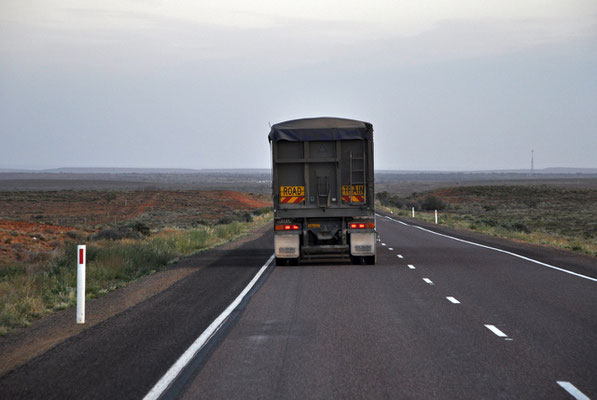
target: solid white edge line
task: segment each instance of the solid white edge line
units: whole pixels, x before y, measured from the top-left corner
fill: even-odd
[[[417,226],[415,227],[419,229],[430,233],[448,238],[465,243],[496,251],[516,257],[528,261],[550,268],[592,281],[597,282],[597,278],[594,278],[577,273],[558,267],[527,257],[508,251],[488,246],[458,238],[436,232]]]
[[[274,253],[260,269],[255,276],[238,296],[207,328],[169,369],[147,394],[143,400],[154,400],[159,398],[168,387],[176,378],[185,367],[205,345],[209,340],[219,329],[225,321],[241,302],[247,294],[253,287],[267,268],[274,258]]]
[[[460,301],[459,301],[455,298],[451,296],[449,296],[445,298],[451,302],[451,303],[456,304],[460,304]]]
[[[484,325],[485,327],[491,331],[496,335],[500,337],[507,337],[507,335],[493,325]]]
[[[564,381],[557,381],[557,384],[560,386],[576,399],[579,400],[591,400],[586,395],[579,390],[572,384],[570,382]]]
[[[376,216],[383,217],[384,217],[390,220],[401,224],[405,226],[410,226],[410,225],[401,221],[397,220],[394,219],[388,216],[386,216],[379,214],[376,213]]]
[[[590,277],[549,264],[527,257],[512,252],[489,246],[466,240],[443,234],[418,226],[412,226],[419,229],[430,233],[448,238],[465,243],[496,251],[516,257],[528,261],[550,268],[582,278],[595,282],[597,282],[597,278]],[[389,218],[393,221],[401,223],[404,225],[411,226],[400,221]]]
[[[408,264],[408,268],[411,269],[415,269],[415,266],[411,264]]]

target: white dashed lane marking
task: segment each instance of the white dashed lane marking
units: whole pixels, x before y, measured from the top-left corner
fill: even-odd
[[[411,264],[409,264],[408,267],[409,269],[413,269],[414,271],[415,267],[415,266]]]
[[[399,254],[398,254],[397,257],[401,259],[405,258],[401,255]]]
[[[388,250],[393,251],[394,249],[390,247],[389,249],[388,247]]]
[[[433,281],[432,281],[428,278],[423,278],[423,279],[426,283],[430,285],[434,285]]]
[[[579,400],[591,400],[586,395],[579,390],[572,384],[570,382],[564,381],[557,381],[557,384],[563,388],[571,395],[576,399]]]
[[[460,304],[460,301],[459,301],[455,298],[451,296],[449,296],[445,298],[451,302],[451,303],[456,304]]]
[[[507,336],[506,334],[493,325],[487,325],[483,325],[492,332],[499,337],[503,337],[506,338]]]

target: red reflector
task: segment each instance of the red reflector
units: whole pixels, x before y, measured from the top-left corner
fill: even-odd
[[[357,228],[357,224],[353,223],[351,223],[350,226],[351,229],[355,229]]]
[[[358,226],[358,228],[363,229],[365,228],[365,224],[364,223],[360,223]]]
[[[284,226],[282,225],[275,225],[275,229],[276,231],[280,231],[284,229]]]
[[[373,223],[368,223],[367,226],[368,229],[373,229],[375,228],[375,224]]]

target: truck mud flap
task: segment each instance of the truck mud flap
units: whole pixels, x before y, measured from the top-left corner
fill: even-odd
[[[350,234],[350,251],[351,255],[359,257],[364,256],[370,256],[375,255],[376,233],[374,232],[358,233],[354,232]]]
[[[294,235],[276,235],[274,236],[275,258],[298,258],[300,254],[300,239],[298,234]]]

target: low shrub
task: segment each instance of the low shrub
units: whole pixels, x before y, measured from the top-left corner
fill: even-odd
[[[132,225],[132,230],[139,233],[144,236],[149,236],[151,232],[150,227],[145,224],[141,222],[137,222]]]
[[[149,226],[141,222],[135,222],[135,223],[102,229],[97,233],[90,236],[90,240],[94,241],[103,240],[111,240],[134,239],[138,239],[144,236],[149,236],[151,232]]]
[[[125,227],[117,227],[115,228],[109,228],[100,230],[97,234],[91,235],[90,239],[93,241],[106,240],[121,240],[126,238],[133,239],[138,239],[140,236],[140,234]]]
[[[224,225],[229,224],[235,221],[235,219],[230,215],[225,215],[217,220],[215,224],[218,225]]]
[[[80,233],[76,231],[68,231],[67,233],[66,231],[66,236],[74,240],[81,240],[83,239],[83,235]]]
[[[421,204],[421,209],[431,211],[436,210],[444,210],[446,207],[446,203],[440,198],[436,196],[431,195],[427,195]]]
[[[408,201],[407,203],[406,201],[406,207],[409,209],[411,209],[414,208],[416,212],[417,211],[421,210],[421,206],[418,202],[414,201]]]
[[[273,207],[264,207],[252,211],[252,214],[255,216],[259,216],[264,215],[273,211]]]
[[[230,224],[236,222],[244,222],[248,223],[253,221],[253,216],[250,212],[246,211],[237,211],[232,214],[227,214],[220,218],[216,221],[216,225],[225,225]]]
[[[532,208],[537,208],[538,203],[539,205],[539,200],[535,198],[527,198],[523,200],[523,202],[527,207]]]
[[[9,279],[15,276],[25,274],[26,270],[25,266],[20,264],[14,264],[12,265],[8,265],[1,268],[0,269],[0,281]]]

